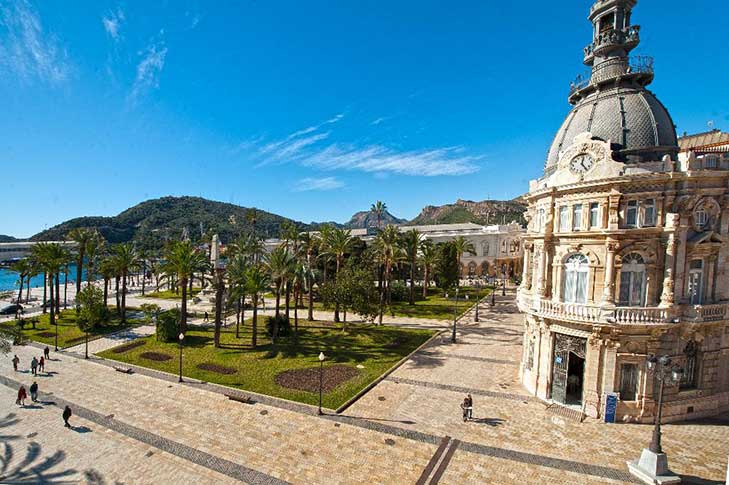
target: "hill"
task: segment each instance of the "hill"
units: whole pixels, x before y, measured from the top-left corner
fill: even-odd
[[[13,242],[20,241],[20,240],[14,237],[0,234],[0,243]]]
[[[164,197],[140,203],[112,217],[83,217],[72,219],[34,235],[31,240],[54,240],[63,239],[70,230],[79,227],[95,228],[111,243],[125,242],[134,240],[146,247],[157,247],[166,239],[179,239],[185,230],[193,240],[201,239],[203,233],[218,233],[223,242],[229,242],[239,233],[252,227],[251,217],[255,212],[255,229],[262,237],[277,237],[282,223],[289,221],[293,222],[302,229],[309,229],[308,225],[294,221],[281,216],[257,209],[251,209],[231,204],[209,200],[198,197]]]
[[[425,206],[419,215],[407,224],[412,225],[422,225],[439,224],[462,223],[471,222],[484,225],[508,223],[514,221],[525,225],[523,213],[527,207],[517,199],[509,201],[486,200],[480,202],[468,201],[459,199],[453,204],[448,204],[441,206]]]
[[[377,227],[377,217],[372,211],[361,211],[354,214],[348,222],[344,224],[344,227],[351,229],[360,229],[370,227]],[[407,222],[407,220],[398,218],[394,216],[387,210],[382,214],[381,223],[383,226],[389,224],[403,224]]]

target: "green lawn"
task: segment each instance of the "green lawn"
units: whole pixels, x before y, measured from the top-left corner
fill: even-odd
[[[426,299],[417,299],[412,306],[407,301],[393,301],[391,309],[385,309],[385,315],[392,315],[406,317],[445,320],[452,320],[454,315],[454,306],[459,316],[475,304],[477,297],[482,298],[491,294],[491,288],[481,288],[479,291],[472,287],[462,287],[459,291],[459,296],[457,305],[456,307],[455,295],[453,291],[449,292],[449,298],[445,299],[443,291],[435,288],[429,289],[428,295]],[[314,304],[315,309],[323,309],[333,311],[333,308],[325,308],[321,302],[315,301]],[[465,300],[465,295],[469,295],[469,300]],[[422,293],[417,294],[422,298]]]
[[[181,290],[177,293],[173,290],[162,290],[158,292],[149,292],[145,293],[144,297],[164,299],[171,300],[181,300]],[[188,298],[191,298],[197,295],[201,290],[201,288],[193,288],[191,295],[188,291]]]
[[[300,322],[298,343],[293,337],[280,339],[275,347],[262,330],[264,319],[259,319],[259,345],[255,350],[250,347],[251,333],[249,319],[241,329],[241,338],[236,340],[234,328],[223,329],[221,337],[222,349],[213,348],[213,330],[209,328],[189,328],[184,341],[183,375],[209,382],[315,405],[318,401],[318,393],[292,389],[280,386],[275,381],[276,374],[293,369],[319,369],[318,355],[321,350],[328,357],[324,365],[344,364],[356,369],[357,364],[363,366],[355,377],[341,384],[323,396],[323,406],[333,409],[337,408],[433,335],[431,331],[362,325],[350,326],[345,334],[340,327],[329,324]],[[176,374],[179,366],[179,346],[175,343],[158,342],[154,335],[142,340],[145,344],[118,354],[109,349],[100,356]],[[236,371],[229,375],[198,369],[198,364],[215,364]],[[169,355],[172,359],[165,361],[155,361],[142,358],[140,353],[155,352]]]
[[[72,308],[62,311],[57,319],[58,327],[58,348],[70,347],[84,342],[84,334],[78,327],[76,320],[76,312]],[[39,320],[34,329],[29,318],[25,319],[26,323],[22,332],[25,337],[31,340],[51,345],[55,344],[55,337],[56,327],[50,325],[50,317],[48,313],[37,317]],[[142,323],[142,320],[133,318],[128,308],[127,313],[127,323],[123,326],[111,307],[112,318],[107,324],[89,333],[89,341],[109,333]],[[6,326],[17,326],[16,320],[2,324]]]

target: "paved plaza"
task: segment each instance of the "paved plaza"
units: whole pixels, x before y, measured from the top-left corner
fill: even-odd
[[[604,424],[590,419],[581,422],[527,395],[517,380],[523,324],[510,295],[498,299],[495,309],[482,303],[479,324],[470,313],[459,323],[458,344],[451,344],[447,322],[438,322],[444,332],[340,415],[316,416],[316,408],[277,399],[253,396],[253,405],[229,400],[220,387],[194,382],[178,384],[176,376],[142,371],[129,375],[116,372],[110,363],[81,358],[82,348],[52,354],[47,374],[38,377],[43,404],[22,408],[14,406],[17,384],[31,384],[29,372],[13,372],[9,357],[0,362],[1,429],[5,448],[0,483],[33,475],[85,483],[162,483],[182,480],[186,483],[378,483],[432,484],[437,483],[632,483],[624,462],[637,457],[650,440],[651,425]],[[729,416],[718,420],[665,425],[664,446],[673,469],[691,483],[721,483],[726,471]],[[474,421],[463,423],[459,405],[467,391],[474,396]],[[131,333],[95,340],[94,352],[136,337]],[[40,350],[35,346],[15,347],[23,369]],[[63,428],[60,411],[67,402],[74,409],[73,430]],[[145,335],[152,327],[140,327],[132,331]]]

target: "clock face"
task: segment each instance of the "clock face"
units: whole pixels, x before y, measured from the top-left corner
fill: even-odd
[[[591,169],[594,164],[593,158],[588,154],[579,154],[572,159],[569,165],[570,170],[576,173],[584,174]]]

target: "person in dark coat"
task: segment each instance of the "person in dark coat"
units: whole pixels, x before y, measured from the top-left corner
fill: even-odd
[[[17,355],[14,355],[14,357],[12,360],[14,371],[18,372],[18,366],[20,361]]]
[[[35,376],[37,375],[37,371],[38,361],[34,356],[33,359],[31,361],[31,370],[33,375]]]
[[[34,381],[29,388],[32,402],[37,402],[38,388],[38,383]]]
[[[64,422],[64,426],[68,428],[72,428],[68,421],[72,415],[72,413],[71,408],[67,405],[66,405],[62,414]]]
[[[25,406],[25,399],[27,398],[27,394],[26,390],[24,386],[21,386],[18,391],[18,395],[17,397],[16,404],[17,404],[21,406]]]
[[[44,356],[41,356],[39,360],[38,367],[38,372],[44,372],[45,360]]]
[[[50,350],[48,346],[47,345],[44,349],[44,355],[47,361],[49,358],[50,354]]]
[[[473,409],[473,399],[471,395],[472,394],[467,394],[466,401],[467,406],[466,407],[467,415],[467,419],[472,419]]]

